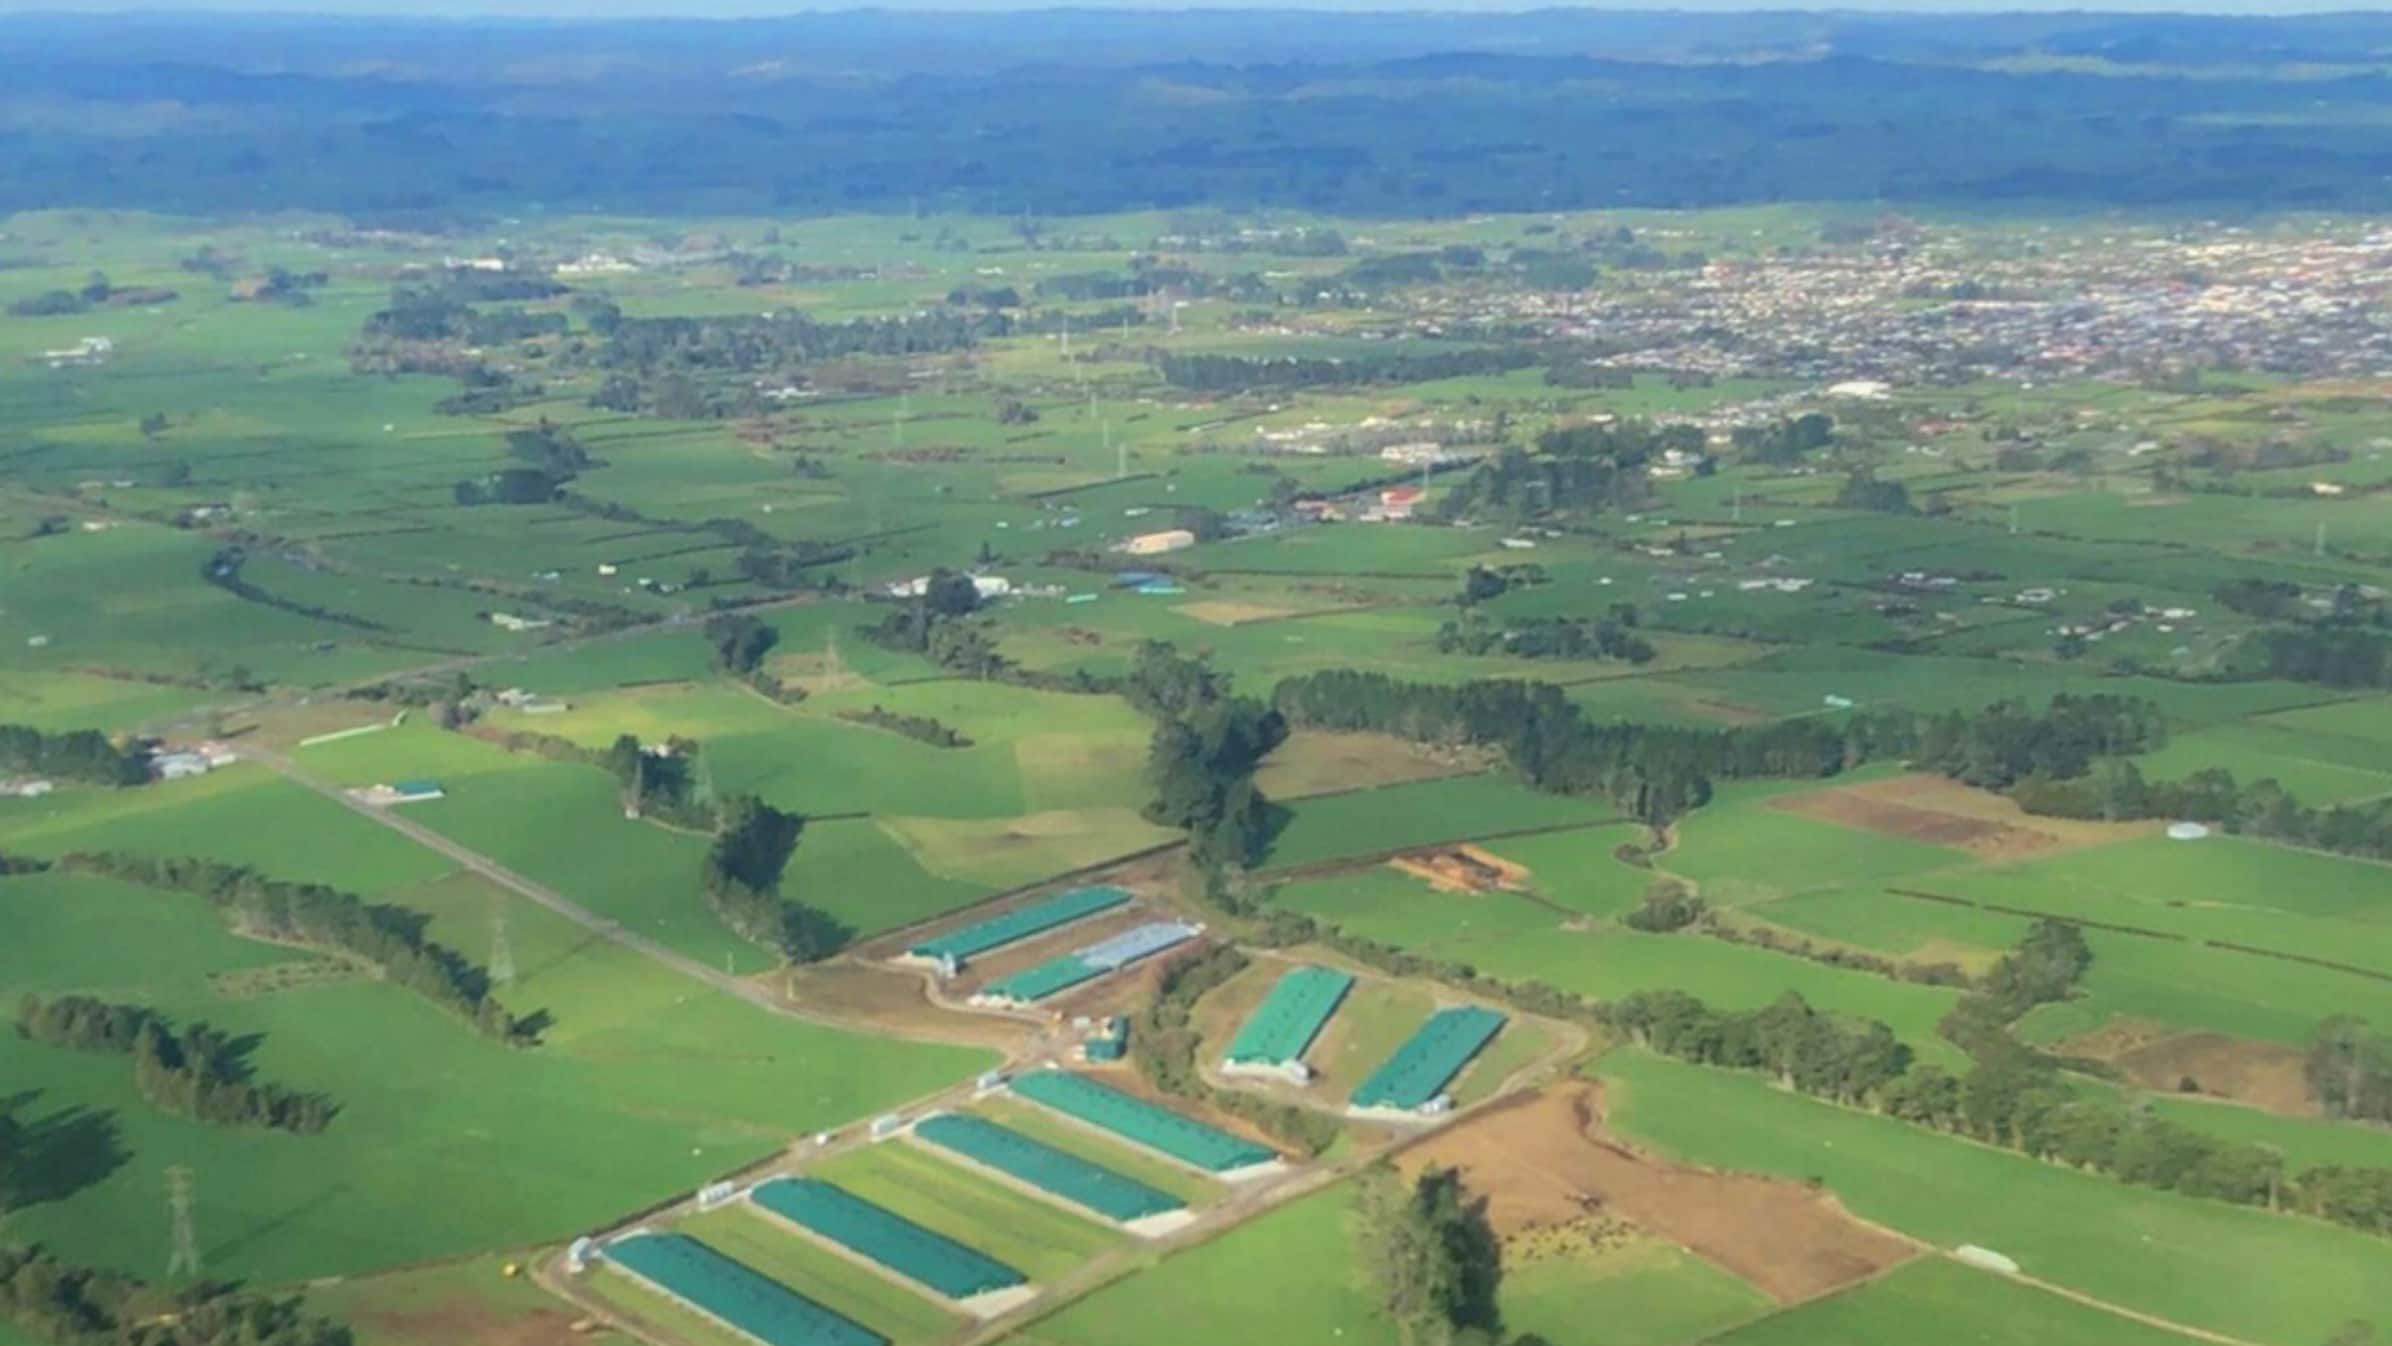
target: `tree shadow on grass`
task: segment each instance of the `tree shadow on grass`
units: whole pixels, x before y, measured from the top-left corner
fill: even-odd
[[[20,1208],[64,1200],[112,1175],[133,1157],[123,1142],[116,1112],[71,1104],[42,1116],[31,1115],[40,1091],[29,1091],[0,1100],[0,1113],[15,1117],[17,1158],[5,1175],[5,1207]]]

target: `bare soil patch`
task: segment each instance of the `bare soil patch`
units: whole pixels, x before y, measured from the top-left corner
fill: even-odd
[[[1205,599],[1178,605],[1175,610],[1194,619],[1217,625],[1232,626],[1242,623],[1269,620],[1294,615],[1294,609],[1228,600]]]
[[[2248,1104],[2278,1115],[2309,1117],[2320,1115],[2305,1080],[2303,1052],[2288,1045],[2240,1039],[2214,1032],[2173,1032],[2159,1026],[2120,1022],[2062,1044],[2062,1051],[2106,1061],[2119,1067],[2137,1085],[2152,1092],[2189,1093]]]
[[[795,1003],[865,1027],[904,1036],[926,1036],[944,1040],[978,1042],[1001,1048],[1017,1046],[1025,1034],[1021,1024],[944,1007],[929,1000],[923,973],[843,960],[797,968],[789,974],[788,989]]]
[[[1919,774],[1786,795],[1771,801],[1772,808],[1848,827],[1956,849],[1990,859],[2010,859],[2111,842],[2148,834],[2152,824],[2115,824],[2028,816],[2010,800],[1936,776]]]
[[[429,1346],[574,1346],[594,1340],[614,1341],[612,1334],[595,1335],[575,1330],[577,1315],[563,1308],[541,1308],[501,1313],[484,1306],[460,1304],[432,1308],[376,1311],[351,1315],[361,1337],[371,1341],[419,1342]]]
[[[1707,1170],[1646,1157],[1604,1131],[1599,1086],[1579,1081],[1517,1096],[1405,1150],[1400,1162],[1408,1173],[1434,1163],[1461,1169],[1472,1190],[1487,1198],[1489,1219],[1501,1238],[1527,1246],[1596,1217],[1622,1219],[1710,1260],[1783,1303],[1797,1302],[1865,1278],[1912,1255],[1908,1242],[1858,1223],[1828,1195],[1776,1179]]]
[[[1454,893],[1478,893],[1521,890],[1531,871],[1526,867],[1496,855],[1473,844],[1465,843],[1393,857],[1387,863],[1398,871],[1420,878],[1439,891]]]

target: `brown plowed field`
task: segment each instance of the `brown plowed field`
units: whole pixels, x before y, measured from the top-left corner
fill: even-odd
[[[1624,1219],[1738,1275],[1780,1302],[1797,1302],[1869,1276],[1912,1255],[1911,1244],[1853,1220],[1828,1196],[1793,1183],[1758,1176],[1710,1171],[1641,1155],[1603,1130],[1599,1087],[1583,1081],[1520,1095],[1405,1150],[1401,1162],[1408,1173],[1432,1164],[1459,1168],[1471,1190],[1487,1199],[1489,1220],[1505,1238],[1598,1215]]]
[[[2306,1083],[2304,1053],[2290,1046],[2240,1039],[2213,1032],[2171,1032],[2151,1026],[2116,1026],[2063,1043],[2063,1050],[2110,1062],[2123,1070],[2136,1085],[2154,1092],[2175,1093],[2190,1078],[2200,1095],[2233,1100],[2285,1116],[2316,1116],[2319,1112]]]
[[[1773,808],[1843,826],[1961,850],[1990,859],[2006,859],[2132,838],[2155,830],[2157,823],[2118,824],[2028,816],[2008,799],[1932,775],[1917,774],[1791,794],[1770,801]]]

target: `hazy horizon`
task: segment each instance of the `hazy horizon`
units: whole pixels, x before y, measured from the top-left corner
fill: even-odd
[[[1046,10],[1113,10],[1160,13],[1212,10],[1493,14],[1558,10],[1706,13],[1799,12],[1941,15],[2006,13],[2264,16],[2387,12],[2389,4],[2310,3],[2305,0],[2221,0],[2217,4],[2175,0],[2113,0],[2091,6],[2078,0],[2006,0],[2002,3],[1919,3],[1915,0],[1852,0],[1830,5],[1771,5],[1745,0],[1694,0],[1690,3],[1657,4],[1642,0],[1602,3],[1553,4],[1535,0],[1235,0],[1159,0],[1155,3],[1085,0],[1064,4],[1033,0],[880,0],[876,3],[791,3],[787,0],[579,0],[478,0],[244,0],[230,4],[215,0],[0,0],[0,18],[46,15],[282,15],[350,18],[663,20],[750,19],[809,13],[869,10],[896,12],[1032,12]]]

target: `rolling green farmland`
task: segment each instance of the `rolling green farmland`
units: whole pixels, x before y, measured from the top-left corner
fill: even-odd
[[[2135,1188],[1773,1090],[1759,1078],[1701,1070],[1631,1051],[1606,1057],[1600,1072],[1616,1091],[1613,1121],[1630,1135],[1693,1162],[1824,1180],[1857,1214],[1944,1247],[1973,1242],[2017,1259],[2029,1275],[2124,1306],[2257,1342],[2305,1343],[2380,1310],[2380,1243],[2369,1236],[2252,1210]]]
[[[1869,1341],[1900,1337],[1929,1322],[1942,1339],[1986,1346],[2180,1346],[2191,1337],[2100,1311],[2001,1277],[1929,1256],[1899,1267],[1880,1279],[1754,1323],[1715,1339],[1723,1346],[1796,1346],[1825,1341]]]
[[[1657,1239],[1639,1239],[1594,1255],[1550,1257],[1506,1268],[1501,1285],[1501,1306],[1508,1331],[1536,1334],[1558,1346],[1657,1346],[1708,1339],[1711,1333],[1766,1311],[1771,1301],[1750,1286],[1701,1259]]]

